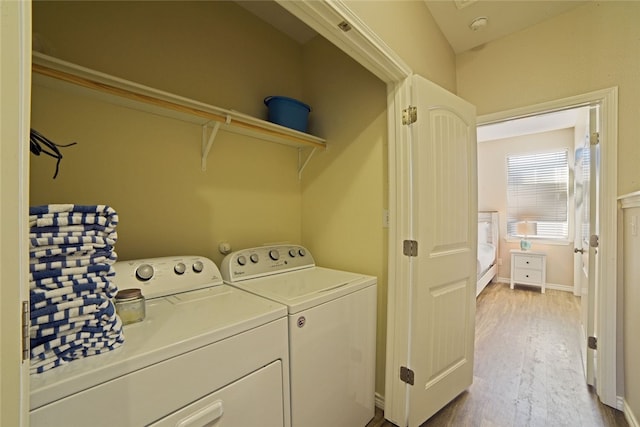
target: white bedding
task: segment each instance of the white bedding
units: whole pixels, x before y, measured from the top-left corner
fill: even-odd
[[[496,276],[498,271],[497,260],[499,252],[499,237],[498,233],[499,225],[498,211],[482,211],[478,213],[478,230],[477,263],[477,277],[476,296],[478,296],[482,291]]]
[[[494,262],[496,257],[496,248],[493,244],[487,243],[478,243],[478,250],[477,254],[478,262],[478,266],[477,273],[479,278]]]

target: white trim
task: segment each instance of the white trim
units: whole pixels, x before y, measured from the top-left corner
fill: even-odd
[[[620,203],[620,207],[623,209],[629,208],[640,207],[640,191],[630,193],[619,197],[618,199]]]
[[[409,230],[399,228],[410,223],[406,220],[401,219],[400,215],[411,215],[406,209],[402,211],[401,206],[410,206],[406,200],[409,195],[399,190],[403,187],[401,181],[405,177],[397,175],[406,155],[405,147],[396,141],[402,141],[402,133],[408,131],[400,123],[399,119],[403,106],[409,105],[410,97],[410,83],[388,85],[388,123],[389,141],[388,148],[390,225],[389,229],[387,307],[387,331],[385,381],[385,418],[397,425],[407,426],[408,386],[400,381],[397,367],[407,363],[409,344],[409,329],[405,330],[402,334],[397,333],[396,322],[403,320],[410,307],[410,292],[407,286],[398,286],[399,283],[408,283],[409,269],[402,265],[407,262],[400,247],[400,240],[410,235]]]
[[[568,240],[564,240],[560,239],[556,240],[544,239],[540,239],[529,237],[528,240],[533,244],[539,245],[558,246],[568,246],[573,244],[575,242]],[[505,237],[505,241],[508,243],[518,243],[522,240],[521,238]]]
[[[478,117],[478,125],[493,123],[515,118],[535,115],[545,112],[562,110],[567,108],[599,103],[601,107],[602,119],[601,139],[606,142],[601,146],[601,175],[600,222],[601,226],[600,245],[601,253],[607,256],[600,256],[599,280],[600,286],[597,298],[596,316],[597,322],[596,327],[599,342],[596,391],[603,403],[615,407],[617,392],[617,360],[616,355],[618,350],[616,341],[617,315],[617,198],[617,158],[618,88],[614,87],[567,98],[485,115]]]
[[[376,392],[375,395],[375,406],[383,411],[384,411],[385,403],[385,401],[384,396]]]
[[[0,343],[0,370],[2,379],[0,393],[3,398],[0,404],[0,425],[29,426],[29,360],[21,361],[21,302],[29,299],[28,264],[29,151],[29,143],[31,87],[31,2],[0,0],[0,90],[1,94],[0,137],[2,144],[0,151],[0,181],[2,185],[2,200],[0,204],[0,278],[0,324],[2,328]]]
[[[626,401],[625,399],[623,402],[623,409],[625,417],[629,425],[629,427],[640,427],[640,422],[639,424],[638,419]]]
[[[401,268],[402,252],[398,246],[404,231],[398,229],[400,222],[397,216],[410,213],[400,211],[399,206],[406,206],[405,196],[398,192],[401,177],[397,176],[398,166],[404,154],[402,144],[402,127],[399,123],[403,108],[407,106],[410,98],[410,85],[404,82],[413,73],[408,65],[340,0],[327,1],[302,0],[294,1],[276,0],[280,5],[346,53],[387,84],[388,153],[389,195],[389,232],[387,316],[387,331],[395,331],[396,314],[400,315],[408,306],[409,296],[406,287],[397,287],[396,283],[406,283],[407,268]],[[407,394],[409,386],[399,381],[398,372],[393,366],[397,366],[408,358],[408,330],[405,335],[395,334],[387,335],[385,380],[385,396],[392,398],[378,401],[377,405],[384,406],[385,418],[399,425],[407,425],[407,408],[403,402],[408,402]],[[337,27],[342,22],[346,22],[351,26],[351,30],[345,32]]]
[[[284,0],[275,0],[280,5],[346,53],[386,83],[400,82],[413,73],[409,66],[370,28],[341,0],[324,1],[310,0],[300,0],[296,1]],[[337,26],[342,22],[346,22],[350,25],[351,29],[347,31],[342,30]]]
[[[569,285],[557,284],[547,282],[545,285],[546,290],[551,289],[566,292],[573,293],[573,285]],[[510,278],[500,277],[496,277],[495,282],[499,283],[510,284]],[[516,286],[528,286],[526,285],[516,284]]]

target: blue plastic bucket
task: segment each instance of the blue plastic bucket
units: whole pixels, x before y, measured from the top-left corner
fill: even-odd
[[[308,121],[308,116],[311,110],[309,106],[298,100],[281,96],[270,96],[264,99],[264,103],[268,108],[268,121],[293,129],[307,133]]]

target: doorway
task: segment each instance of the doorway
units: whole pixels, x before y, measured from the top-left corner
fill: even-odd
[[[596,261],[595,282],[601,284],[594,292],[594,303],[591,310],[587,310],[584,322],[586,327],[583,341],[586,352],[589,321],[593,326],[593,335],[598,339],[597,364],[594,368],[593,377],[597,393],[602,402],[610,406],[620,409],[618,402],[617,367],[617,355],[620,351],[616,342],[617,327],[616,322],[617,291],[616,276],[616,242],[617,232],[616,213],[617,181],[616,169],[617,155],[617,87],[573,97],[478,117],[478,127],[485,130],[498,125],[527,118],[532,120],[551,113],[557,114],[597,105],[600,111],[599,130],[600,149],[599,156],[600,164],[597,170],[599,182],[599,195],[597,204],[600,225],[599,246],[597,250],[600,255]]]

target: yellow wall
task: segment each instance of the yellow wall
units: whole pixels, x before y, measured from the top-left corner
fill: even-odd
[[[479,48],[457,55],[457,78],[458,94],[477,106],[479,115],[496,112],[576,95],[615,86],[619,87],[618,194],[625,194],[640,188],[640,146],[637,142],[640,131],[638,116],[640,109],[640,29],[640,2],[589,2],[553,19]]]
[[[201,127],[35,86],[33,97],[33,127],[58,143],[77,141],[78,145],[62,150],[64,156],[58,178],[52,179],[54,163],[48,156],[31,157],[31,204],[58,203],[102,203],[114,206],[120,217],[116,249],[121,259],[191,253],[207,255],[219,263],[223,257],[217,250],[218,241],[228,240],[235,249],[272,242],[301,242],[301,195],[297,172],[297,151],[293,148],[221,132],[210,151],[206,173],[200,170]],[[213,2],[35,2],[34,7],[34,31],[50,52],[73,62],[215,105],[239,110],[262,118],[267,113],[262,98],[271,94],[302,97],[302,50],[300,46],[233,3]]]
[[[387,241],[381,215],[386,204],[387,162],[386,85],[324,39],[317,38],[302,47],[234,4],[223,2],[35,2],[34,25],[38,46],[51,55],[114,75],[208,103],[262,117],[267,113],[261,99],[270,94],[289,95],[311,104],[310,131],[328,140],[328,150],[316,153],[298,181],[297,168],[298,154],[296,149],[220,132],[210,153],[206,173],[200,170],[201,127],[101,102],[94,99],[36,86],[33,95],[33,127],[60,144],[77,141],[78,145],[63,149],[59,177],[53,181],[54,158],[31,156],[31,204],[56,203],[108,203],[120,213],[117,248],[120,260],[183,253],[204,254],[219,263],[223,257],[217,250],[218,241],[228,240],[235,249],[272,242],[288,241],[306,244],[321,265],[375,275],[379,279],[377,373],[376,391],[383,394],[386,314]]]
[[[373,1],[347,0],[345,4],[359,16],[395,53],[399,55],[412,71],[436,83],[451,92],[456,93],[456,56],[437,25],[423,0],[377,0]]]
[[[50,55],[129,80],[224,108],[233,109],[258,117],[265,114],[264,97],[276,94],[297,98],[302,97],[301,46],[233,2],[213,1],[117,1],[113,2],[73,1],[69,2],[37,1],[34,5],[33,23],[34,45],[42,47]]]
[[[383,395],[384,383],[386,328],[387,229],[383,229],[382,214],[388,200],[385,193],[387,154],[386,88],[382,82],[324,39],[316,38],[305,46],[305,74],[309,98],[325,122],[328,150],[315,155],[304,173],[302,212],[302,240],[316,256],[319,265],[369,274],[378,277],[378,302],[376,390]]]

